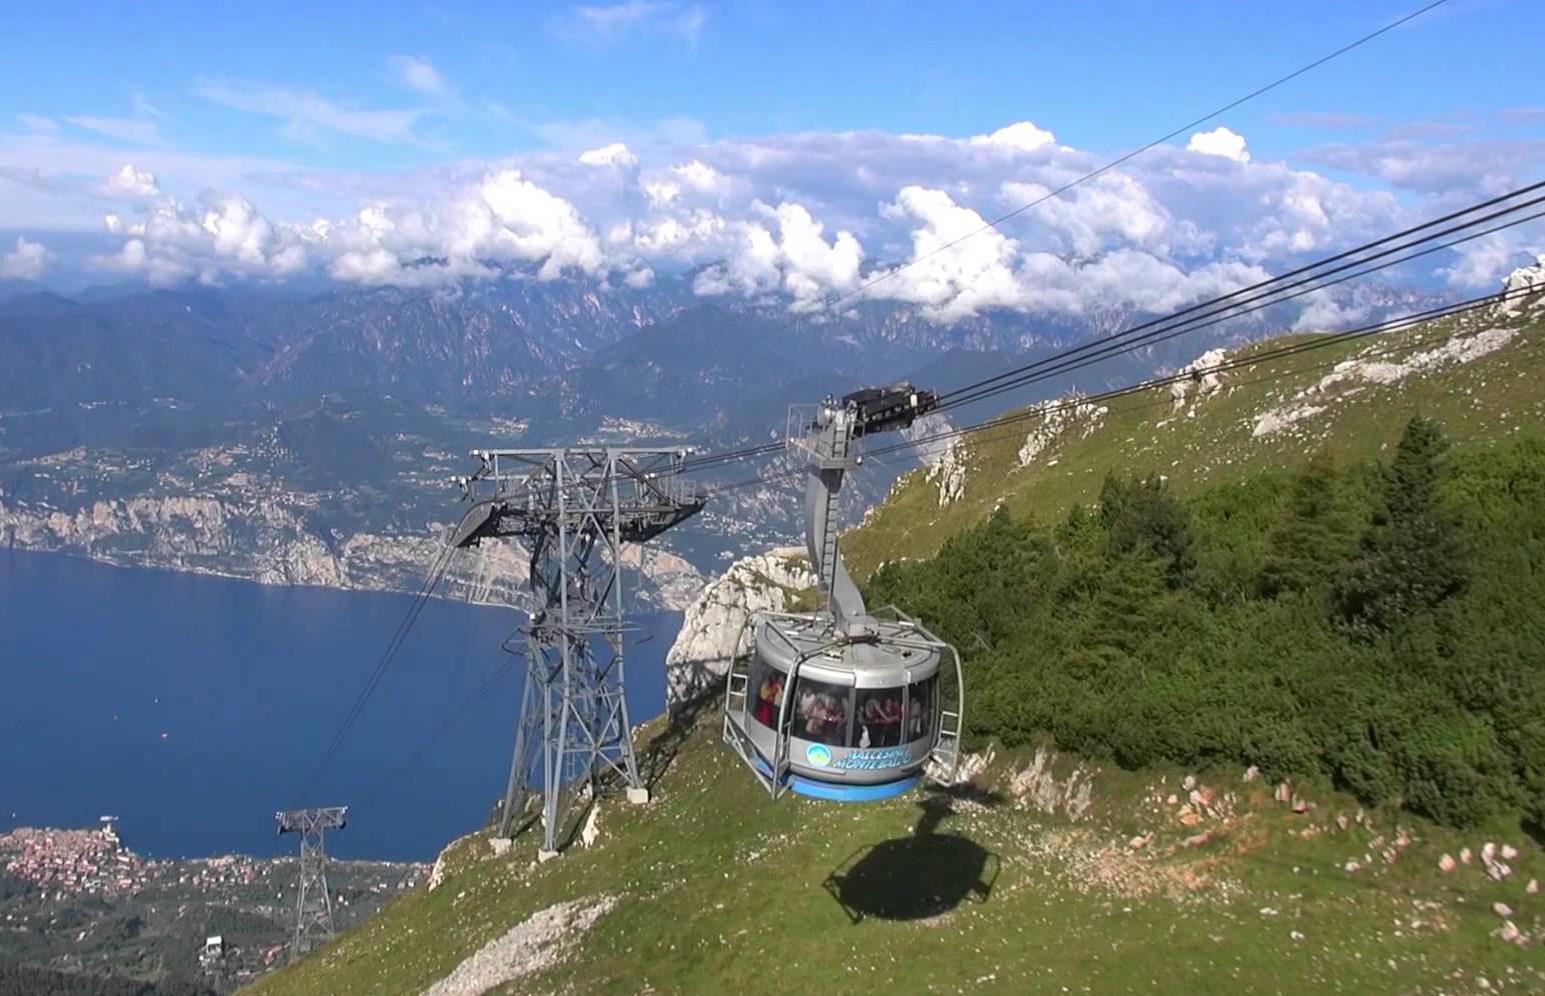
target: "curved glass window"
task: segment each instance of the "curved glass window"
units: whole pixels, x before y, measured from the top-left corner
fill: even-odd
[[[856,690],[854,721],[850,746],[857,748],[877,748],[897,746],[902,742],[903,710],[903,687],[888,688],[862,688]]]
[[[792,703],[794,716],[791,732],[793,737],[834,746],[846,746],[853,688],[800,677]]]
[[[908,699],[906,707],[905,738],[908,743],[931,736],[935,720],[938,676],[935,675],[908,687]]]
[[[746,708],[749,717],[767,728],[775,728],[788,676],[770,665],[758,655],[752,661],[748,677]]]

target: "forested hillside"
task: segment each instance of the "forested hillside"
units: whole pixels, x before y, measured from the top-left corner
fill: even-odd
[[[871,580],[871,602],[894,602],[926,619],[963,651],[971,693],[970,728],[978,735],[1021,745],[1049,733],[1061,746],[1132,767],[1161,763],[1256,765],[1272,775],[1323,774],[1369,803],[1399,802],[1412,812],[1458,827],[1517,812],[1537,826],[1545,822],[1545,442],[1539,435],[1451,456],[1440,424],[1420,417],[1409,423],[1387,463],[1313,459],[1296,472],[1262,473],[1179,498],[1157,478],[1107,477],[1097,499],[1049,522],[1001,511],[946,543],[935,559],[886,565]]]

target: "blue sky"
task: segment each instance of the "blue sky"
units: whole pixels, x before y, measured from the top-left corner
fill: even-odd
[[[361,168],[404,168],[451,156],[489,157],[572,141],[574,135],[686,118],[708,138],[856,128],[966,136],[1029,117],[1078,147],[1113,151],[1136,144],[1420,5],[1416,0],[1277,4],[1104,2],[1085,3],[641,3],[606,5],[380,3],[328,4],[322,13],[277,4],[17,4],[0,17],[0,114],[153,121],[158,137],[189,149]],[[1539,86],[1532,53],[1545,44],[1545,23],[1522,14],[1529,4],[1452,0],[1444,7],[1229,117],[1263,155],[1281,155],[1342,133],[1294,115],[1332,114],[1377,128],[1418,122],[1473,123],[1477,114],[1527,103]],[[281,90],[329,102],[345,112],[421,112],[410,128],[422,146],[328,132],[281,134],[280,121],[238,111],[212,97],[229,88],[255,96]],[[400,72],[404,56],[425,60],[445,85],[442,94],[415,89]]]
[[[1095,163],[1148,140],[1422,5],[1421,0],[1277,3],[1086,3],[708,2],[632,0],[597,4],[328,4],[323,12],[279,4],[7,5],[0,30],[0,229],[102,231],[105,214],[121,217],[115,231],[153,247],[154,225],[137,234],[133,214],[149,214],[150,185],[102,183],[124,164],[153,178],[154,197],[178,201],[163,237],[215,198],[244,198],[240,219],[280,226],[349,218],[375,202],[407,211],[418,190],[440,220],[455,199],[452,186],[506,168],[574,207],[580,224],[604,242],[604,229],[670,208],[690,227],[691,198],[644,198],[649,172],[700,162],[733,180],[732,163],[745,169],[743,190],[701,187],[726,225],[745,224],[745,212],[798,195],[833,249],[838,224],[869,248],[903,251],[920,229],[883,233],[883,197],[821,189],[813,174],[836,155],[863,156],[829,136],[850,132],[935,135],[963,142],[1024,121]],[[1255,162],[1304,171],[1351,191],[1392,196],[1406,209],[1491,188],[1545,167],[1545,105],[1534,56],[1545,47],[1545,25],[1526,2],[1454,1],[1220,119]],[[907,185],[953,190],[952,200],[990,218],[1006,184],[1061,174],[1026,164],[967,184],[971,168],[934,155],[896,176],[893,198]],[[606,203],[594,176],[559,175],[558,162],[620,141],[637,175]],[[771,158],[811,157],[799,184],[758,173]],[[560,208],[540,199],[543,239],[574,230]],[[160,278],[198,271],[197,260],[184,259]],[[1162,201],[1177,226],[1192,209]],[[582,247],[569,265],[588,267],[596,258]],[[1187,256],[1170,238],[1161,256]]]

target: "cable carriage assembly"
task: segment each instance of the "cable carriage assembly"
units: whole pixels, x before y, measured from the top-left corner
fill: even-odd
[[[930,761],[952,776],[959,759],[963,688],[959,654],[918,622],[893,607],[870,612],[838,553],[835,523],[838,495],[846,472],[859,461],[852,453],[852,441],[874,433],[903,429],[938,404],[936,395],[904,384],[862,390],[817,405],[791,408],[787,444],[810,460],[806,499],[806,546],[812,570],[819,579],[824,606],[811,613],[755,613],[734,644],[751,650],[733,660],[726,679],[722,735],[775,800],[789,791],[812,798],[839,801],[868,801],[892,797],[916,787]]]

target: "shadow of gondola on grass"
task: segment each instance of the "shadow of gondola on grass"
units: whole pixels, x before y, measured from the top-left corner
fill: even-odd
[[[952,800],[962,797],[960,790],[934,790],[917,805],[923,811],[910,835],[880,842],[853,852],[822,883],[854,925],[868,918],[896,921],[923,920],[944,914],[967,902],[980,905],[989,899],[1001,866],[998,856],[961,834],[939,830],[940,821],[956,812]],[[998,801],[997,795],[974,790],[968,794],[977,802],[992,805]]]

